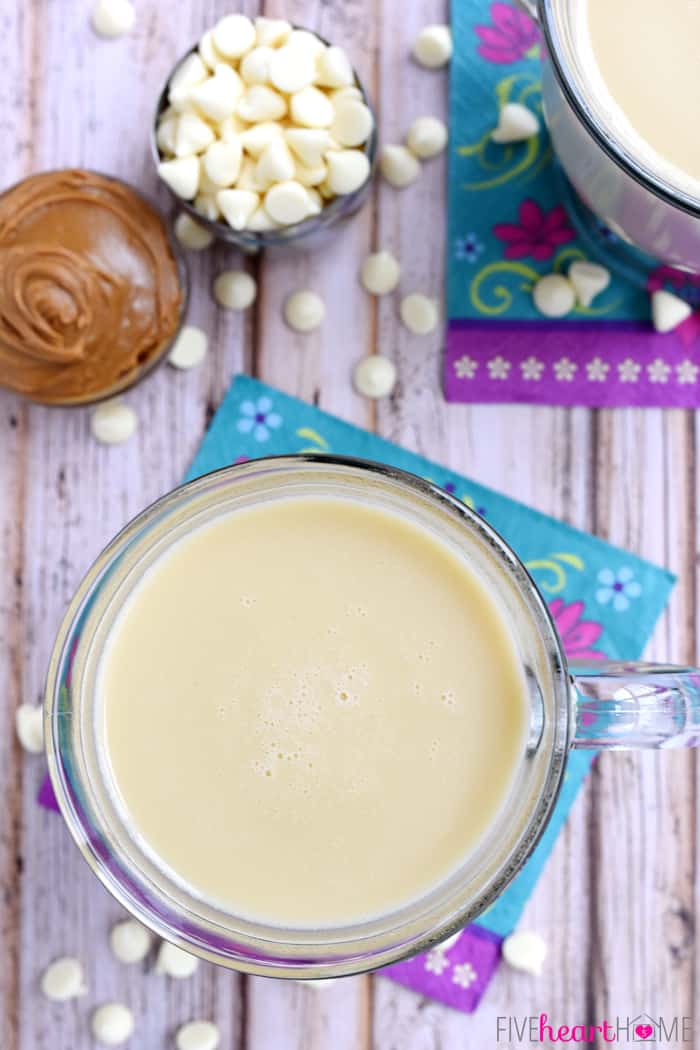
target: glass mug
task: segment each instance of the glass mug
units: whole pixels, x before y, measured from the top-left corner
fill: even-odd
[[[554,149],[568,178],[584,202],[614,233],[651,255],[681,269],[700,272],[700,200],[681,185],[673,167],[657,157],[627,133],[622,134],[610,109],[605,104],[605,90],[595,91],[595,80],[600,76],[590,57],[586,57],[585,6],[580,0],[519,0],[520,6],[538,22],[544,39],[542,70],[543,109]]]
[[[60,629],[49,666],[45,715],[45,733],[51,779],[67,825],[94,873],[126,909],[164,938],[209,961],[255,974],[302,979],[335,977],[371,970],[419,952],[455,933],[491,904],[527,860],[547,823],[561,786],[569,748],[680,747],[695,745],[700,738],[700,670],[639,664],[599,664],[570,674],[562,646],[544,600],[517,556],[483,518],[440,488],[405,472],[371,462],[328,456],[301,455],[258,460],[217,471],[170,492],[139,515],[102,552],[79,587]],[[191,894],[162,870],[129,829],[114,802],[100,758],[95,697],[95,668],[112,622],[149,566],[180,538],[225,512],[302,495],[352,500],[389,510],[427,529],[477,570],[510,624],[527,685],[529,708],[527,743],[508,802],[461,868],[419,900],[380,917],[339,928],[288,929],[238,917]]]

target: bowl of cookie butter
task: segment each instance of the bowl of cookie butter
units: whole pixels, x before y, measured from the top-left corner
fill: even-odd
[[[376,120],[367,94],[347,52],[317,34],[281,19],[229,14],[210,27],[170,71],[158,100],[152,130],[152,151],[159,175],[181,208],[216,237],[250,252],[295,241],[320,232],[359,209],[368,197],[376,154]]]
[[[0,194],[0,385],[40,403],[65,406],[91,403],[116,395],[137,382],[163,361],[182,325],[188,298],[188,277],[183,255],[157,210],[127,182],[91,171],[70,168],[31,175]]]

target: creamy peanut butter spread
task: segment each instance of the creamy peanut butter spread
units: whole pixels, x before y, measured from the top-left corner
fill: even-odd
[[[78,402],[126,387],[172,340],[179,324],[183,296],[178,270],[164,224],[157,212],[139,195],[124,184],[87,171],[66,169],[32,176],[0,196],[0,384],[47,404]]]

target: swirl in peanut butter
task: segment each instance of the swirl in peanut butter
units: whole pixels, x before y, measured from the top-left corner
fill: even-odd
[[[46,403],[78,403],[124,388],[167,347],[178,328],[183,302],[178,270],[162,220],[146,201],[125,185],[90,172],[71,170],[32,176],[0,196],[0,384]]]

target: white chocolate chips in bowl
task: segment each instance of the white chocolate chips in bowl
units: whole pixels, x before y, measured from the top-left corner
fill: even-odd
[[[158,103],[152,142],[158,173],[187,213],[215,236],[250,251],[306,236],[357,210],[364,201],[371,178],[376,149],[376,120],[346,51],[282,20],[226,15],[207,32],[171,73]]]

